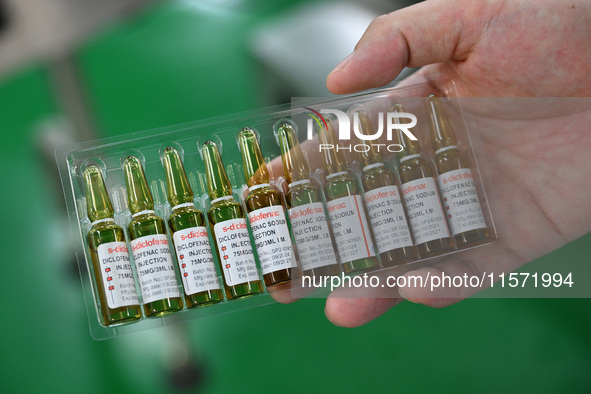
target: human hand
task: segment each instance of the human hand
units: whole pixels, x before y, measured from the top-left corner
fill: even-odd
[[[328,76],[327,87],[336,94],[344,94],[387,84],[406,66],[415,67],[426,66],[410,79],[428,78],[436,90],[449,91],[451,79],[459,96],[591,96],[591,79],[588,75],[588,66],[591,62],[591,5],[583,1],[566,2],[554,1],[460,1],[430,0],[378,18],[370,26],[351,55]],[[498,222],[504,223],[503,242],[497,243],[495,253],[473,259],[464,257],[448,259],[438,266],[410,271],[405,275],[454,275],[509,272],[525,263],[551,251],[591,230],[591,207],[586,201],[591,192],[591,167],[586,159],[591,149],[591,134],[587,132],[591,119],[591,99],[507,100],[473,99],[469,109],[480,126],[480,135],[499,200]],[[333,293],[327,300],[325,312],[330,321],[341,326],[352,327],[362,325],[382,314],[401,301],[391,295],[377,298],[340,298]],[[433,292],[420,288],[405,287],[398,289],[401,296],[412,301],[435,307],[447,306],[472,294],[476,289],[458,288],[440,288]]]
[[[503,1],[499,0],[472,1],[462,0],[451,2],[444,0],[429,0],[377,18],[372,22],[352,53],[330,73],[327,79],[327,87],[335,94],[345,94],[385,85],[394,79],[404,67],[424,67],[420,73],[441,74],[456,81],[459,95],[485,97],[530,96],[546,97],[565,96],[591,96],[591,80],[588,69],[591,58],[591,4],[584,0],[565,2],[557,0],[544,0],[533,2],[526,0]]]

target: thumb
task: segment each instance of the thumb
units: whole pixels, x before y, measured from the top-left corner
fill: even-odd
[[[455,1],[441,0],[430,0],[378,17],[371,23],[351,54],[330,73],[327,79],[327,88],[335,94],[345,94],[385,85],[392,81],[405,67],[418,67],[434,63],[465,60],[487,24],[488,19],[494,10],[489,1],[477,2],[466,0]]]

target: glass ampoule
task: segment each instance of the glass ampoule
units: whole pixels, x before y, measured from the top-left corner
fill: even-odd
[[[258,272],[243,210],[240,204],[233,199],[231,185],[226,172],[216,143],[212,141],[207,141],[203,144],[202,152],[205,165],[206,177],[211,206],[207,214],[221,265],[225,291],[227,299],[249,296],[263,292],[263,287]]]
[[[361,179],[364,190],[365,203],[382,265],[386,267],[400,265],[417,259],[417,251],[413,243],[404,208],[394,174],[384,165],[382,155],[371,140],[367,140],[364,147],[359,154],[362,167]],[[354,112],[354,120],[357,124],[359,132],[366,135],[373,135],[374,131],[369,117],[365,111],[359,110]]]
[[[326,182],[324,187],[330,220],[332,226],[339,257],[345,273],[368,270],[379,267],[363,205],[363,201],[356,183],[347,170],[345,161],[336,141],[335,131],[331,118],[325,116],[325,126],[319,128],[318,134],[326,177]]]
[[[93,267],[94,278],[96,282],[96,288],[100,302],[102,320],[102,324],[108,326],[141,320],[141,313],[134,276],[131,267],[127,246],[123,229],[114,222],[114,214],[111,202],[108,196],[101,171],[96,165],[91,165],[85,168],[83,175],[86,193],[87,211],[92,227],[87,236],[87,241]]]
[[[287,120],[281,120],[275,126],[275,132],[277,136],[281,153],[284,177],[287,184],[287,190],[285,197],[293,235],[302,269],[302,275],[311,276],[326,276],[337,275],[340,271],[333,246],[325,209],[318,191],[309,178],[309,169],[305,160],[292,123]]]
[[[400,153],[400,163],[397,169],[400,178],[402,195],[407,211],[412,233],[419,253],[423,258],[451,251],[453,247],[453,243],[442,208],[431,162],[422,156],[419,141],[412,140],[399,129],[393,134],[395,142],[404,148]],[[397,104],[392,107],[392,112],[405,112],[404,106]],[[401,124],[400,118],[395,117],[394,122]]]
[[[238,134],[238,143],[242,156],[244,174],[249,191],[245,201],[246,208],[265,285],[271,287],[291,280],[292,272],[292,267],[297,268],[286,218],[285,210],[278,192],[271,187],[268,168],[261,151],[255,131],[250,128],[243,128]]]
[[[171,231],[184,293],[185,303],[188,308],[205,306],[222,301],[223,297],[217,275],[203,213],[195,207],[193,192],[189,184],[185,170],[178,151],[173,147],[167,147],[161,152],[166,175],[168,199],[173,211],[167,220]]]
[[[440,99],[431,94],[426,100],[431,122],[431,131],[430,136],[432,146],[435,153],[435,162],[438,176],[437,180],[450,230],[459,249],[479,244],[490,240],[490,234],[483,213],[468,160],[458,147],[455,134],[446,116],[441,97]]]
[[[180,310],[183,306],[168,240],[164,220],[155,214],[153,198],[147,183],[141,162],[136,156],[130,155],[124,161],[123,166],[126,183],[128,203],[132,216],[132,220],[128,226],[129,236],[143,299],[145,315],[149,317],[159,317]]]

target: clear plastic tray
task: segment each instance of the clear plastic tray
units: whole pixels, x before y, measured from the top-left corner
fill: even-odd
[[[294,100],[291,105],[285,105],[124,135],[116,137],[60,147],[56,153],[78,261],[92,337],[99,340],[182,321],[244,309],[281,300],[306,296],[326,296],[330,289],[330,283],[320,289],[315,286],[302,286],[301,267],[295,268],[291,287],[270,295],[267,290],[262,294],[242,299],[225,300],[212,306],[187,309],[159,318],[143,318],[137,322],[116,326],[104,326],[101,321],[100,304],[86,238],[91,226],[87,216],[82,170],[90,163],[96,163],[102,170],[115,213],[115,222],[123,228],[129,245],[128,223],[132,220],[127,204],[125,182],[121,164],[123,157],[133,153],[142,159],[147,180],[154,199],[156,214],[167,221],[172,209],[167,200],[165,175],[160,154],[165,146],[174,146],[180,151],[194,196],[196,207],[206,213],[210,206],[200,146],[207,140],[215,140],[221,148],[222,159],[233,188],[234,200],[244,203],[246,189],[241,156],[236,141],[237,132],[246,126],[256,129],[260,136],[260,146],[270,168],[271,185],[282,193],[286,188],[274,126],[280,119],[289,119],[296,127],[299,139],[310,169],[310,179],[317,186],[326,209],[326,196],[322,188],[326,183],[326,174],[318,148],[317,135],[307,142],[309,125],[316,121],[312,115],[325,109],[339,110],[346,114],[352,109],[362,109],[367,112],[376,128],[379,111],[385,115],[396,103],[403,104],[407,112],[416,116],[417,125],[409,130],[420,140],[423,156],[431,161],[435,156],[429,137],[430,128],[425,96],[429,92],[447,96],[441,100],[457,139],[457,145],[468,160],[490,237],[484,244],[493,242],[498,237],[494,219],[495,203],[494,193],[480,141],[454,92],[432,92],[430,86],[425,83],[338,98],[310,98]],[[451,254],[463,253],[471,247],[460,250],[455,249],[435,257],[422,257],[407,264],[391,268],[384,268],[380,265],[366,272],[377,275],[399,275],[413,267],[435,264]],[[346,154],[348,170],[361,190],[362,166],[355,151],[361,140],[339,140],[339,146]],[[401,162],[392,141],[384,140],[384,163],[395,175]],[[221,286],[223,280],[209,224],[209,236]],[[181,283],[173,248],[171,248],[177,277]],[[363,296],[363,292],[353,292],[344,296]],[[136,277],[136,284],[140,303],[142,299]],[[340,269],[341,278],[348,276]],[[333,247],[335,243],[334,234],[331,234]],[[384,117],[384,132],[388,122]],[[181,295],[184,288],[179,284]],[[375,243],[375,234],[370,242]]]

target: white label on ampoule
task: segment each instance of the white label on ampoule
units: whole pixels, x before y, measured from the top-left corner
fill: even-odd
[[[108,306],[111,309],[133,305],[139,305],[135,283],[128,252],[128,248],[125,242],[110,242],[99,245],[97,252]]]
[[[220,289],[211,249],[206,228],[201,226],[176,231],[173,235],[174,244],[184,288],[186,294],[190,295],[210,290]]]
[[[247,224],[245,219],[241,218],[239,219],[234,219],[215,224],[214,229],[214,234],[217,240],[218,248],[218,252],[223,270],[226,283],[229,286],[233,286],[251,281],[258,281],[259,277],[249,236],[247,229]]]
[[[418,179],[402,184],[402,193],[406,206],[410,222],[413,235],[416,243],[421,244],[433,240],[450,237],[450,235],[441,205],[435,182],[432,177]]]
[[[441,193],[443,205],[448,218],[448,222],[453,235],[459,234],[467,231],[486,228],[486,224],[479,200],[477,191],[472,176],[471,170],[466,168],[447,172],[438,177],[438,182]]]
[[[304,271],[337,263],[323,206],[322,202],[316,202],[292,208],[288,211],[295,242],[302,267]]]
[[[405,247],[411,247],[413,244],[401,199],[399,194],[398,189],[395,185],[391,185],[372,190],[365,193],[365,198],[368,215],[374,234],[378,250],[380,253]]]
[[[290,269],[294,264],[293,259],[294,257],[285,214],[282,206],[275,205],[253,211],[248,214],[251,227],[260,264],[263,274],[267,274],[273,272],[284,269]]]
[[[131,241],[132,250],[144,303],[148,303],[168,298],[179,297],[180,295],[167,236],[163,234],[159,234],[141,237]]]
[[[375,252],[373,247],[366,217],[363,208],[363,203],[360,195],[356,195],[338,198],[328,202],[328,209],[339,256],[342,263],[350,262],[359,259],[375,256]]]

